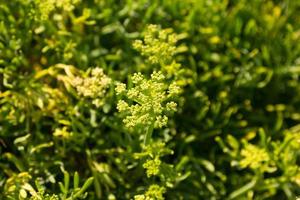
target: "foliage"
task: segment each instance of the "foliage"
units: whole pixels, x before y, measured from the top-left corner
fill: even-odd
[[[64,200],[79,199],[124,199],[147,200],[176,199],[237,199],[241,200],[294,199],[300,196],[300,112],[300,30],[299,1],[277,0],[223,0],[184,0],[135,0],[114,1],[110,0],[0,0],[0,199]]]

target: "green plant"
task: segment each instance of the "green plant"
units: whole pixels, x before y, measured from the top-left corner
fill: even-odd
[[[32,178],[29,173],[25,172],[20,173],[15,175],[8,179],[4,187],[4,194],[6,199],[17,199],[21,200],[25,199],[36,200],[56,200],[60,199],[65,200],[73,200],[80,198],[84,198],[86,195],[85,191],[86,191],[88,187],[92,184],[93,178],[88,178],[80,188],[79,183],[79,176],[77,172],[75,172],[73,182],[73,189],[70,188],[70,176],[68,172],[63,170],[64,176],[64,183],[59,182],[60,192],[59,194],[54,194],[50,195],[45,193],[45,188],[40,184],[38,178],[35,182],[37,189],[36,191],[34,188],[29,182]]]
[[[122,1],[104,0],[0,0],[0,199],[126,199],[185,199],[198,200],[239,199],[243,200],[294,199],[300,195],[299,172],[300,74],[300,34],[299,1],[277,0],[223,0],[163,0],[126,0]]]

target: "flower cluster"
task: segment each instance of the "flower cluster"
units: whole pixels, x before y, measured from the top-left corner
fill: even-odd
[[[171,64],[174,56],[176,52],[177,48],[176,49],[177,35],[173,33],[172,29],[161,29],[159,26],[155,25],[149,25],[147,28],[144,38],[144,41],[140,40],[136,40],[133,44],[133,46],[136,50],[140,51],[143,56],[147,57],[147,60],[152,64],[163,64],[161,65]]]
[[[245,148],[241,150],[241,155],[243,158],[240,162],[240,166],[243,168],[249,167],[252,169],[257,169],[262,167],[266,165],[270,160],[269,154],[267,153],[265,149],[258,148],[257,146],[250,144],[246,144]]]
[[[80,2],[80,0],[56,0],[56,2],[55,2],[57,7],[60,8],[61,8],[66,11],[70,11],[74,9],[76,4]]]
[[[123,100],[119,100],[117,105],[117,109],[121,112],[126,114],[124,121],[126,128],[145,127],[153,126],[156,128],[160,128],[166,125],[168,121],[168,118],[165,113],[170,112],[176,111],[177,104],[169,99],[175,97],[180,93],[180,89],[175,83],[167,84],[164,75],[160,72],[152,72],[151,79],[147,80],[141,73],[135,73],[132,77],[132,82],[135,86],[131,88],[126,90],[126,85],[122,83],[118,83],[115,89],[118,95],[125,95],[129,101]]]
[[[154,142],[149,145],[143,147],[143,152],[139,153],[137,153],[134,155],[136,159],[138,159],[146,157],[148,159],[144,162],[143,166],[146,170],[147,176],[149,177],[154,176],[159,174],[162,162],[160,159],[162,156],[173,153],[173,151],[165,147],[165,143],[161,142]]]
[[[43,20],[47,20],[49,16],[49,14],[57,8],[61,9],[64,11],[69,11],[73,10],[76,4],[80,2],[80,0],[36,0],[35,2],[39,10],[40,14],[40,18]]]
[[[159,169],[161,164],[161,159],[160,161],[159,157],[155,157],[154,159],[148,159],[143,165],[143,166],[146,170],[147,174],[147,177],[150,177],[158,174],[159,173]]]
[[[92,102],[95,106],[99,107],[104,104],[103,103],[103,99],[108,88],[111,82],[111,80],[108,76],[104,74],[103,69],[97,67],[97,68],[92,69],[91,72],[88,77],[75,77],[72,82],[73,86],[77,88],[76,89],[79,95],[87,98],[91,98]]]
[[[133,198],[136,200],[164,200],[163,194],[167,191],[166,190],[165,188],[155,184],[151,185],[145,193],[146,194],[139,195],[137,195]]]

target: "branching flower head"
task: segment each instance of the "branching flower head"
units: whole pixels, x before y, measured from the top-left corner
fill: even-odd
[[[146,30],[144,38],[144,41],[140,40],[136,40],[133,44],[133,46],[136,50],[140,51],[143,56],[147,57],[147,60],[152,64],[171,64],[173,59],[174,54],[175,55],[177,48],[176,50],[177,35],[173,33],[172,29],[161,29],[159,26],[155,25],[149,25]]]
[[[163,195],[166,191],[165,187],[162,187],[158,185],[154,184],[152,185],[148,188],[148,189],[145,194],[140,195],[136,195],[134,198],[136,200],[164,200],[165,198],[164,199]]]
[[[150,177],[158,174],[160,170],[161,160],[160,161],[159,157],[155,157],[154,159],[150,159],[146,160],[146,161],[143,165],[144,168],[146,169],[147,177]]]
[[[172,154],[173,154],[173,151],[171,149],[167,148],[165,143],[163,142],[152,142],[151,144],[146,146],[144,145],[142,145],[143,152],[139,153],[135,153],[134,155],[136,159],[139,159],[144,157],[148,157],[153,158],[153,159],[157,157],[161,157],[165,155]]]
[[[149,145],[143,147],[143,152],[134,154],[135,158],[138,159],[145,158],[146,156],[147,160],[144,162],[143,166],[146,170],[147,176],[149,177],[154,176],[159,174],[162,162],[160,159],[162,156],[173,153],[173,151],[165,147],[165,143],[161,142],[154,142]]]
[[[180,36],[173,32],[173,29],[169,28],[165,29],[160,28],[160,26],[151,24],[147,26],[142,40],[135,40],[133,44],[134,49],[136,49],[145,59],[146,57],[146,62],[152,64],[152,66],[166,74],[167,77],[179,77],[186,73],[187,73],[186,69],[182,68],[180,63],[176,62],[175,55],[180,52],[185,51],[186,47],[184,46],[177,46],[177,41],[179,40]]]
[[[105,96],[107,90],[111,82],[111,80],[108,76],[104,74],[103,69],[97,67],[97,68],[92,69],[91,72],[88,77],[75,77],[72,82],[73,85],[76,89],[79,95],[87,98],[91,98],[92,99],[92,103],[98,107],[102,105],[103,105],[103,100]]]
[[[250,167],[248,168],[254,169],[263,168],[267,167],[268,163],[270,160],[269,154],[267,153],[265,149],[262,149],[254,145],[250,144],[246,144],[245,148],[241,150],[241,155],[243,158],[240,162],[240,166],[243,168]]]
[[[118,110],[126,115],[123,121],[127,128],[146,127],[154,125],[155,128],[160,128],[166,125],[168,121],[168,117],[166,115],[167,112],[172,112],[176,111],[176,107],[177,105],[174,101],[170,100],[172,97],[176,97],[180,92],[180,88],[173,83],[167,85],[164,75],[160,72],[152,72],[151,79],[147,80],[141,73],[135,73],[132,77],[132,82],[134,85],[132,88],[126,89],[126,85],[122,83],[117,84],[115,89],[117,94],[125,96],[125,98],[120,100],[117,105]]]
[[[35,3],[39,10],[40,16],[41,19],[44,20],[48,19],[50,13],[56,9],[57,8],[61,9],[64,11],[70,11],[74,9],[76,4],[80,2],[80,0],[35,0]]]

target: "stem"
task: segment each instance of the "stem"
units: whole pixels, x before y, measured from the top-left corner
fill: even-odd
[[[144,140],[144,144],[145,146],[149,145],[149,144],[151,140],[152,135],[154,127],[154,122],[150,123],[152,124],[147,128],[147,130]]]

